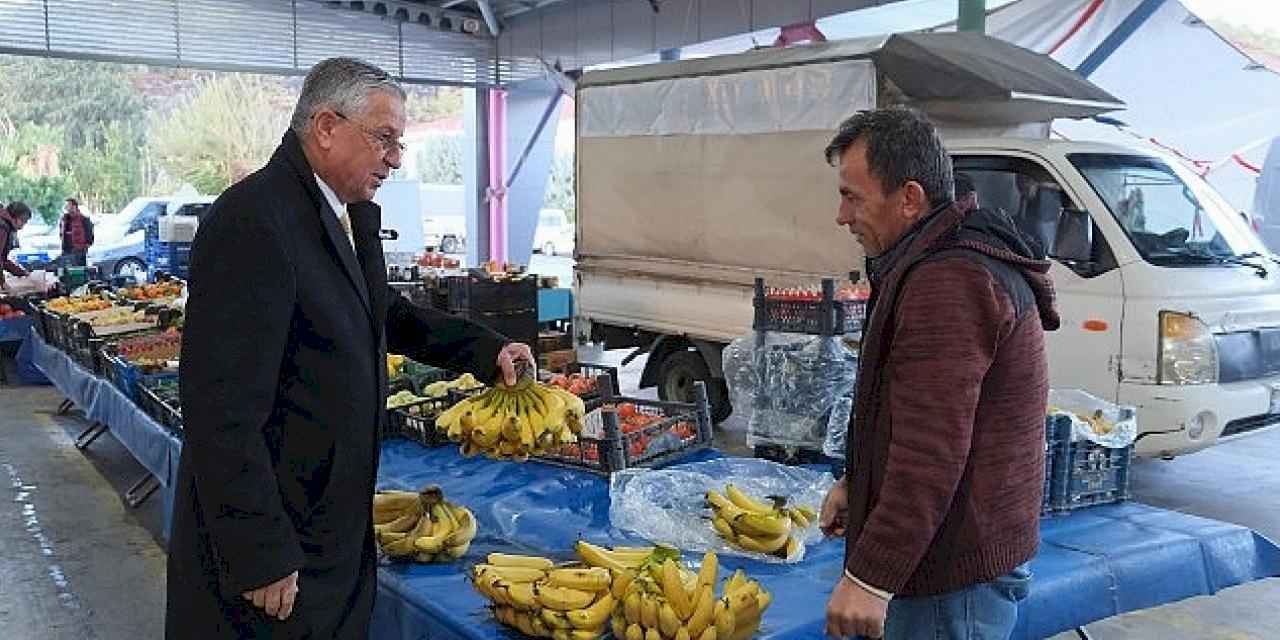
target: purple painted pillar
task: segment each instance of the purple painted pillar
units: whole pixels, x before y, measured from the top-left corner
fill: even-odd
[[[490,259],[496,262],[505,263],[507,259],[507,196],[505,183],[506,177],[506,133],[507,91],[493,88],[490,92],[489,105],[489,178],[490,186],[487,192],[489,204],[489,251]]]

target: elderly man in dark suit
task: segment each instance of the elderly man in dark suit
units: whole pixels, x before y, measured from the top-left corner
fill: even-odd
[[[168,638],[364,638],[374,602],[376,554],[370,518],[379,453],[377,434],[387,388],[385,357],[388,349],[436,366],[514,381],[516,360],[532,360],[529,348],[467,321],[410,305],[387,286],[380,240],[380,209],[369,201],[400,160],[405,119],[403,90],[382,70],[354,59],[338,58],[319,62],[307,76],[288,132],[267,166],[228,189],[213,205],[194,242],[181,371],[186,443],[179,467],[169,559],[166,627]]]

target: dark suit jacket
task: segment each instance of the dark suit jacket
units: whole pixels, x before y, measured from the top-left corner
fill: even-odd
[[[214,203],[194,242],[181,368],[185,444],[178,474],[168,567],[167,634],[169,638],[364,638],[372,608],[376,556],[371,527],[371,502],[379,456],[377,433],[384,411],[387,382],[385,356],[388,348],[432,365],[493,377],[504,337],[465,320],[413,306],[387,286],[379,234],[381,210],[370,202],[350,206],[357,258],[320,191],[297,137],[290,131],[266,167],[231,187]],[[243,601],[240,593],[269,583],[300,570],[298,603],[289,622],[275,623]]]

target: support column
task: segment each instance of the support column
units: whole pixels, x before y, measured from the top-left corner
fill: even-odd
[[[490,186],[488,190],[489,216],[489,259],[502,263],[507,262],[507,191],[504,183],[506,174],[506,134],[507,92],[502,89],[491,89],[489,93],[489,146],[489,180]]]
[[[488,133],[489,91],[484,89],[465,89],[463,179],[465,187],[466,249],[465,266],[474,267],[490,259],[489,248],[490,229],[489,224],[488,190],[490,185],[489,164],[489,137]]]
[[[986,0],[959,0],[959,12],[957,26],[958,31],[966,32],[985,33],[986,5]]]

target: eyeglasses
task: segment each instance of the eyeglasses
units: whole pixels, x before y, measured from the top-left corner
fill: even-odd
[[[395,152],[404,153],[407,147],[401,142],[390,134],[378,132],[370,129],[340,112],[334,111],[333,113],[338,117],[356,126],[369,138],[375,142],[380,146],[385,154],[389,154]]]

